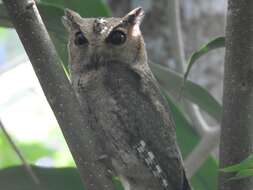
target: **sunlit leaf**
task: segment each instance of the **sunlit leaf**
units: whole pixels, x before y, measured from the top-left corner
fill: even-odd
[[[16,142],[17,146],[29,163],[34,163],[39,159],[42,157],[54,157],[56,153],[56,151],[51,148],[44,146],[43,144],[30,142],[28,143],[20,142]],[[20,160],[10,145],[9,142],[3,134],[4,133],[0,132],[0,168],[16,165],[21,164]]]
[[[20,142],[22,143],[18,143],[18,146],[24,156],[30,163],[34,163],[39,159],[42,157],[53,157],[55,155],[56,151],[53,149],[49,147],[44,146],[42,143],[34,143],[32,142],[28,143],[24,143]]]
[[[201,47],[200,49],[193,53],[189,59],[187,64],[187,68],[185,73],[184,76],[184,80],[186,80],[193,65],[200,57],[204,55],[213,50],[220,48],[225,47],[225,37],[218,37],[210,41],[206,44]]]
[[[0,157],[0,168],[6,167],[14,165],[16,165],[20,164],[20,160],[19,159],[15,153],[11,148],[9,145],[9,143],[5,136],[3,134],[1,130],[0,131],[0,152],[1,150]]]
[[[7,30],[5,28],[1,28],[0,26],[0,39],[5,37],[7,33]]]

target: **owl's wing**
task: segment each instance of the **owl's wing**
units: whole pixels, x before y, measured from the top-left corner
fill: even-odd
[[[137,146],[138,147],[137,152],[139,153],[139,157],[143,159],[147,166],[152,170],[153,174],[158,176],[163,184],[175,190],[190,190],[191,188],[186,177],[182,159],[177,143],[176,138],[175,125],[173,120],[169,109],[167,103],[164,98],[153,75],[147,70],[146,74],[141,73],[142,77],[142,85],[141,90],[146,99],[144,98],[143,104],[146,104],[146,109],[143,109],[143,114],[150,114],[150,117],[144,117],[150,121],[142,121],[142,124],[135,126],[139,132],[139,138],[141,140]],[[144,143],[146,145],[142,147]],[[150,164],[152,161],[153,158],[153,163]],[[144,148],[144,152],[142,151]]]
[[[146,132],[142,139],[146,139],[140,142],[139,146],[137,150],[139,156],[150,169],[154,175],[158,177],[163,184],[176,190],[189,190],[191,189],[189,185],[188,181],[185,175],[183,164],[179,150],[174,137],[170,133],[168,129],[166,131],[166,126],[156,126],[152,129],[145,129],[149,132]],[[145,151],[140,150],[144,143],[145,145]]]

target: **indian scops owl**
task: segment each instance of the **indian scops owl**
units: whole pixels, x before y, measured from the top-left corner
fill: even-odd
[[[122,18],[82,18],[79,14],[67,9],[63,21],[69,33],[69,39],[68,48],[69,52],[71,81],[80,103],[85,109],[89,117],[89,124],[96,132],[98,140],[104,151],[104,155],[101,155],[101,159],[112,174],[120,177],[125,190],[189,190],[191,189],[185,174],[180,153],[177,145],[174,124],[170,115],[166,102],[162,96],[156,81],[149,68],[144,41],[139,27],[143,16],[143,12],[141,8],[137,8],[132,11]]]

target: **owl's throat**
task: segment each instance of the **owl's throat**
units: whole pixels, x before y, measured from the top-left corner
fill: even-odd
[[[101,67],[105,67],[107,64],[107,62],[93,61],[91,62],[90,62],[84,65],[83,67],[83,71],[87,71],[85,72],[89,71],[92,71],[100,69]]]
[[[92,62],[84,65],[83,67],[83,71],[81,72],[76,73],[72,72],[71,76],[76,76],[76,78],[72,77],[72,80],[78,81],[77,82],[78,89],[89,89],[89,92],[93,92],[91,91],[97,92],[102,89],[111,90],[117,91],[122,88],[139,85],[140,80],[140,76],[131,68],[128,63],[116,61],[104,61],[102,62],[98,61],[94,61]]]
[[[130,64],[123,62],[125,63],[116,60],[112,58],[113,59],[105,59],[104,57],[100,56],[93,56],[90,60],[90,61],[83,64],[81,69],[81,73],[86,73],[90,71],[95,71],[99,70],[103,68],[111,69],[109,68],[112,67],[116,64],[117,65],[121,65],[122,67],[129,66]]]

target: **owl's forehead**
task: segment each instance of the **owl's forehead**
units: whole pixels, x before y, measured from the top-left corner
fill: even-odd
[[[97,35],[107,35],[115,26],[119,25],[122,21],[122,19],[120,18],[106,18],[100,17],[102,18],[85,18],[83,19],[82,28],[84,30],[87,32],[90,32]],[[88,30],[90,30],[91,31],[86,31]]]

